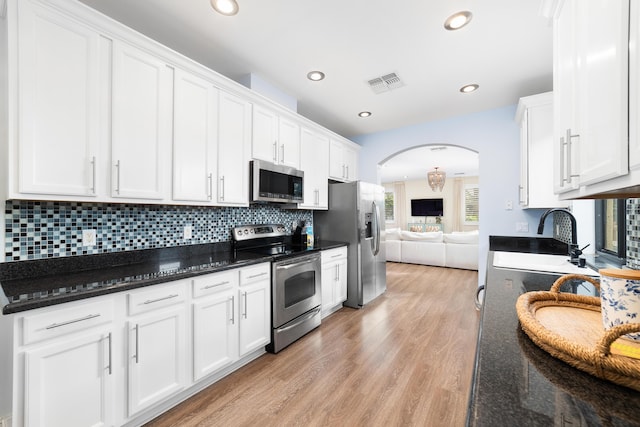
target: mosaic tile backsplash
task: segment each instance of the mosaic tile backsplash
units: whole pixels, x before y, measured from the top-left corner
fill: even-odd
[[[626,210],[627,233],[626,244],[626,267],[633,269],[640,269],[640,199],[636,198],[631,199],[627,199]]]
[[[302,220],[312,224],[313,218],[312,211],[281,209],[274,205],[254,205],[248,208],[184,206],[146,205],[19,201],[7,201],[5,208],[5,261],[27,260],[143,249],[157,248],[196,244],[222,242],[231,240],[231,227],[253,223],[280,223],[290,226]],[[82,230],[96,230],[96,246],[82,247]],[[192,226],[192,239],[183,239],[184,226]]]

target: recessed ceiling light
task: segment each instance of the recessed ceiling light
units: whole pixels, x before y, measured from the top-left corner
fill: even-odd
[[[457,30],[467,25],[471,20],[473,16],[471,12],[467,11],[462,11],[449,16],[446,20],[444,24],[445,29],[450,30]]]
[[[319,81],[324,79],[325,78],[325,74],[323,72],[319,71],[312,71],[307,74],[307,78],[310,80],[315,81]]]
[[[230,16],[237,14],[239,10],[239,6],[236,0],[210,0],[211,6],[218,12],[223,15]]]
[[[479,85],[477,84],[471,84],[463,86],[458,90],[463,93],[469,93],[473,92],[479,88]]]
[[[359,113],[358,112],[358,116],[362,118],[364,118],[368,117],[372,115],[372,113],[368,111],[363,111]]]

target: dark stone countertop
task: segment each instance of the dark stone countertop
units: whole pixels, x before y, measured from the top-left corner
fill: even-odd
[[[490,239],[487,277],[478,342],[476,361],[467,422],[467,426],[520,426],[640,426],[640,393],[636,391],[597,378],[574,368],[550,355],[535,345],[521,330],[515,308],[517,297],[528,291],[547,290],[560,275],[496,268],[492,266],[494,251],[507,249]],[[528,250],[522,245],[520,252],[536,252],[535,246],[541,242],[534,242]]]
[[[168,248],[128,251],[94,255],[89,255],[0,263],[0,305],[4,315],[67,302],[186,278],[264,262],[272,262],[274,256],[247,251],[235,251],[229,242],[220,243],[192,245]],[[313,248],[299,250],[295,254],[314,252],[344,246],[345,242],[323,241],[315,243]]]

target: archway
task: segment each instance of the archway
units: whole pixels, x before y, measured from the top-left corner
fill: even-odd
[[[378,164],[378,182],[385,187],[387,194],[387,202],[385,213],[387,226],[412,231],[433,231],[440,230],[446,233],[479,230],[479,155],[477,151],[457,145],[447,144],[425,144],[403,149],[387,157]],[[447,176],[442,187],[430,188],[427,178],[428,171],[434,171],[436,167]]]

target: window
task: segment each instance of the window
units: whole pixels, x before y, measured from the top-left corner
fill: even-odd
[[[463,204],[464,208],[463,212],[464,216],[464,224],[478,224],[479,220],[479,188],[477,184],[473,185],[465,185],[463,195]]]
[[[626,217],[625,213],[626,207],[626,199],[604,199],[595,201],[596,243],[596,250],[602,255],[616,258],[622,262],[626,257]]]
[[[395,193],[392,191],[385,191],[385,222],[395,222]]]

